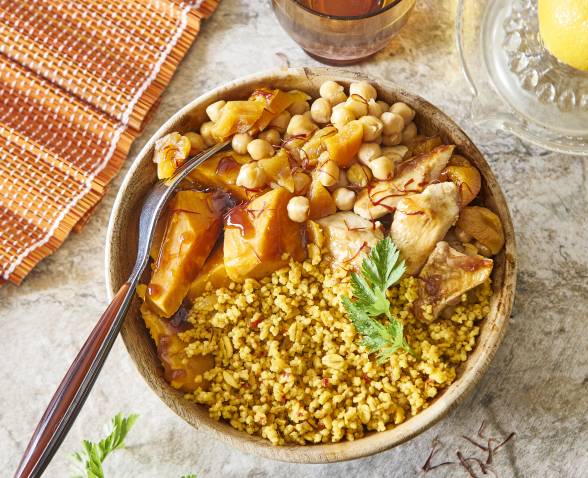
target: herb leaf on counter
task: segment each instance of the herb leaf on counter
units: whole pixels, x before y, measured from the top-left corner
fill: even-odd
[[[404,261],[400,257],[399,252],[390,238],[385,238],[376,245],[362,263],[361,274],[351,273],[351,283],[354,302],[347,297],[343,298],[343,303],[351,321],[357,330],[363,337],[362,345],[366,347],[368,351],[377,355],[378,363],[383,363],[399,350],[404,350],[412,354],[412,350],[404,337],[404,325],[390,314],[390,303],[386,295],[388,288],[400,280],[406,270]],[[385,314],[389,322],[385,324],[375,318]]]
[[[108,436],[96,443],[86,440],[83,441],[84,451],[74,453],[74,458],[82,467],[85,474],[81,475],[76,475],[75,478],[104,478],[104,473],[102,465],[107,456],[112,452],[116,450],[124,447],[124,440],[138,417],[138,415],[132,414],[125,418],[120,412],[112,420],[111,427],[112,429]]]

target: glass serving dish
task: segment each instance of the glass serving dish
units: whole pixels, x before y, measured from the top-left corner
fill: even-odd
[[[474,92],[471,108],[471,116],[476,125],[508,132],[536,145],[558,152],[588,156],[588,72],[582,72],[561,63],[546,50],[540,40],[537,13],[537,0],[459,0],[456,21],[456,39],[464,73]]]
[[[417,0],[395,0],[383,8],[364,15],[346,17],[326,15],[310,9],[296,0],[272,0],[271,4],[275,14],[281,25],[292,38],[312,57],[324,63],[338,65],[355,63],[372,55],[386,46],[405,24]]]

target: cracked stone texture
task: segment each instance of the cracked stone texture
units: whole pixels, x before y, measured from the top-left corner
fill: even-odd
[[[495,171],[509,202],[517,234],[519,273],[516,303],[507,334],[490,368],[474,392],[446,419],[410,442],[375,456],[350,462],[325,465],[297,465],[280,463],[245,455],[207,437],[178,418],[148,389],[118,340],[81,414],[45,475],[58,478],[71,475],[70,456],[84,438],[97,439],[110,418],[119,411],[139,413],[139,419],[128,440],[127,448],[112,455],[106,463],[107,477],[177,477],[191,472],[203,477],[342,477],[418,477],[435,436],[444,443],[438,459],[454,459],[457,447],[473,453],[477,449],[460,438],[464,434],[474,434],[483,419],[492,433],[503,437],[513,430],[517,436],[495,456],[495,469],[500,477],[580,477],[588,468],[586,445],[588,438],[588,401],[586,311],[588,304],[588,186],[586,160],[542,151],[506,134],[480,130],[469,122],[467,110],[472,95],[461,73],[452,33],[457,1],[420,1],[406,28],[383,52],[353,68],[392,80],[435,103],[458,122],[480,147]],[[83,232],[72,236],[57,253],[43,262],[19,288],[10,285],[0,289],[0,348],[3,358],[0,370],[0,460],[3,477],[12,474],[31,433],[61,377],[106,305],[103,266],[107,220],[123,171]],[[317,65],[281,29],[266,2],[223,0],[180,66],[153,119],[132,149],[126,168],[150,135],[178,108],[208,89],[245,74],[284,65],[277,52],[286,54],[292,66]],[[426,474],[433,477],[468,476],[462,468],[449,465]]]

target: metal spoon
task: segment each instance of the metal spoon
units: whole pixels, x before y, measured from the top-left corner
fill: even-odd
[[[153,239],[155,227],[163,209],[179,183],[196,167],[216,153],[228,146],[229,140],[211,148],[191,158],[179,168],[171,178],[157,182],[147,196],[140,214],[138,248],[136,262],[128,280],[121,287],[99,320],[71,365],[50,402],[31,439],[15,474],[15,478],[29,478],[41,476],[65,437],[83,405],[97,378],[119,332],[133,295],[141,276],[149,261],[149,252]]]

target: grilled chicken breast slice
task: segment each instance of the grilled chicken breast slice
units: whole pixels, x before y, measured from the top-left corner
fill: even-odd
[[[457,221],[459,213],[459,197],[457,188],[453,182],[447,182],[430,185],[421,193],[405,197],[398,203],[390,231],[391,236],[407,266],[407,274],[416,276],[439,241],[443,239],[452,225]]]
[[[438,317],[446,306],[455,304],[463,294],[483,283],[489,278],[493,267],[493,260],[478,255],[472,256],[461,253],[450,247],[447,242],[441,241],[436,246],[418,277],[418,298],[415,304],[415,315],[422,320],[432,320]]]

